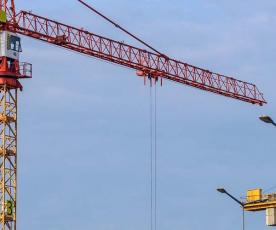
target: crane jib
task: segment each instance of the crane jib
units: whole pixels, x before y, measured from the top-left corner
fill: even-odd
[[[131,68],[145,73],[145,75],[151,74],[155,77],[159,77],[207,91],[254,104],[262,105],[266,102],[262,94],[254,84],[249,83],[219,74],[179,61],[138,48],[130,45],[97,35],[85,30],[74,27],[30,13],[31,12],[22,11],[16,15],[16,23],[9,22],[5,25],[8,30],[53,44],[81,53]]]

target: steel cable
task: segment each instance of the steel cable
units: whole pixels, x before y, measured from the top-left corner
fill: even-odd
[[[150,229],[152,230],[156,230],[157,228],[157,89],[156,82],[153,83],[151,78],[149,78],[150,80]],[[154,94],[153,96],[152,87],[154,83]]]

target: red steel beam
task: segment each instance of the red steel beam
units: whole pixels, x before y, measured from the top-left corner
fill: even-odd
[[[254,84],[249,83],[219,74],[179,61],[138,48],[110,39],[100,36],[84,30],[80,29],[43,17],[22,10],[16,17],[16,23],[10,22],[2,25],[2,29],[4,29],[53,44],[81,53],[111,62],[137,70],[153,77],[159,77],[207,91],[254,104],[262,105],[266,102],[262,94]]]
[[[15,21],[15,15],[16,15],[15,11],[15,7],[14,0],[0,0],[0,9],[4,11],[6,14],[8,19],[13,21],[14,23]]]

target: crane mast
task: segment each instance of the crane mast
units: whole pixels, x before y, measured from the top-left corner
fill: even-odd
[[[90,32],[24,11],[16,12],[14,0],[0,0],[0,230],[16,230],[16,214],[17,204],[16,200],[17,184],[17,118],[18,90],[24,89],[18,80],[32,77],[32,65],[28,63],[20,63],[21,40],[18,34],[20,34],[84,54],[136,70],[139,76],[146,78],[147,77],[158,79],[162,78],[182,84],[218,94],[253,104],[264,105],[265,101],[262,94],[254,84],[245,82],[219,74],[170,58],[165,55],[156,54],[133,46],[94,34]]]
[[[31,65],[26,63],[19,63],[19,55],[22,50],[21,47],[21,40],[19,36],[3,28],[0,32],[0,184],[0,222],[2,230],[16,230],[16,212],[17,204],[16,200],[17,190],[17,115],[17,106],[18,90],[22,90],[22,86],[18,79],[31,77]],[[0,1],[2,12],[0,13],[0,19],[1,23],[6,23],[7,19],[8,18],[15,20],[14,1]]]

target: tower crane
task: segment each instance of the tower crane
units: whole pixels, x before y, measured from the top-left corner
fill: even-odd
[[[20,80],[32,77],[32,65],[24,62],[20,62],[20,52],[22,52],[20,35],[22,35],[39,40],[83,54],[133,69],[140,76],[144,78],[159,79],[164,79],[239,100],[245,102],[258,105],[262,105],[266,103],[262,93],[258,89],[256,85],[239,80],[201,68],[189,64],[158,53],[139,48],[80,29],[48,18],[40,16],[29,11],[16,10],[15,4],[15,0],[0,0],[0,115],[0,225],[2,230],[16,230],[17,188],[17,98],[18,91],[23,89]]]
[[[276,226],[276,193],[274,192],[275,193],[264,194],[262,189],[258,188],[256,189],[252,189],[247,191],[246,200],[246,202],[244,202],[244,207],[245,211],[251,212],[266,211],[266,224],[269,226]]]

